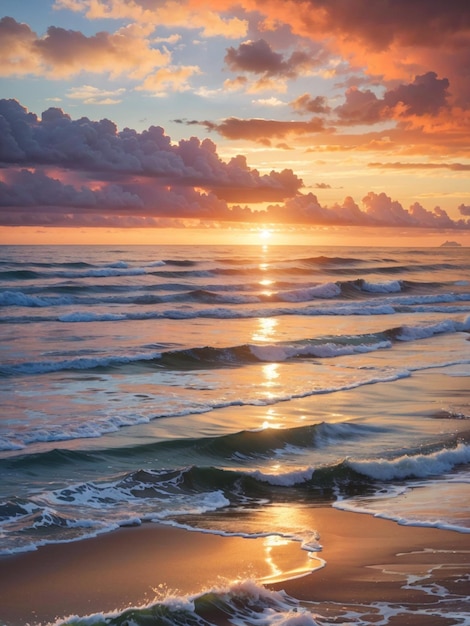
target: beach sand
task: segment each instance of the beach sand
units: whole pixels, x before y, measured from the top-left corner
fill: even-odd
[[[68,615],[84,615],[144,604],[165,596],[167,590],[179,595],[193,594],[234,579],[256,578],[272,589],[285,590],[289,595],[312,604],[312,611],[334,622],[353,606],[356,614],[364,615],[362,624],[377,621],[371,602],[387,602],[405,606],[403,613],[389,619],[392,626],[418,626],[432,623],[418,611],[423,607],[432,610],[432,604],[446,596],[460,611],[470,611],[470,602],[468,598],[470,562],[470,535],[436,529],[400,526],[393,522],[362,514],[345,512],[326,506],[312,509],[312,527],[318,531],[323,550],[315,555],[326,561],[326,566],[309,573],[304,573],[321,565],[321,560],[313,558],[295,542],[277,542],[263,538],[251,539],[228,537],[152,524],[123,529],[95,538],[73,543],[44,546],[36,551],[0,558],[0,623],[15,626],[43,623]],[[432,621],[433,626],[441,626],[458,623],[441,617]],[[435,582],[435,596],[430,595],[419,587]],[[409,576],[426,579],[408,587]]]

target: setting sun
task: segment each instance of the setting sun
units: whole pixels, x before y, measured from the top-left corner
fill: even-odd
[[[259,231],[259,237],[265,242],[270,239],[272,235],[272,231],[268,229],[263,229]]]

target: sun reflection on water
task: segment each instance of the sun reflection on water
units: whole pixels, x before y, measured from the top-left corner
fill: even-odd
[[[252,333],[252,340],[259,342],[266,342],[273,341],[275,337],[277,328],[279,321],[276,317],[264,317],[262,318],[257,318],[257,322],[258,326]]]
[[[274,385],[274,381],[279,377],[279,371],[278,373],[279,363],[270,363],[262,366],[262,370],[265,380],[262,384],[266,387],[270,387]]]
[[[317,531],[312,529],[312,515],[307,509],[289,504],[281,504],[269,507],[269,519],[265,519],[265,527],[271,528],[273,533],[263,539],[263,544],[265,555],[265,561],[271,573],[262,582],[275,582],[276,578],[288,579],[302,576],[324,566],[325,562],[315,554],[321,549]]]
[[[273,554],[273,548],[287,545],[292,542],[285,538],[278,535],[271,535],[264,538],[265,561],[271,571],[270,576],[278,576],[283,573],[282,569],[278,567],[275,562]]]

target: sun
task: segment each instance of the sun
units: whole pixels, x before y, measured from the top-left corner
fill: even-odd
[[[258,234],[259,234],[259,236],[263,241],[267,241],[272,235],[272,231],[268,229],[261,229]]]

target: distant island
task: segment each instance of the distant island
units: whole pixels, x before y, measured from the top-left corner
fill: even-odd
[[[439,246],[441,247],[461,247],[461,245],[459,242],[453,241],[446,241]]]

